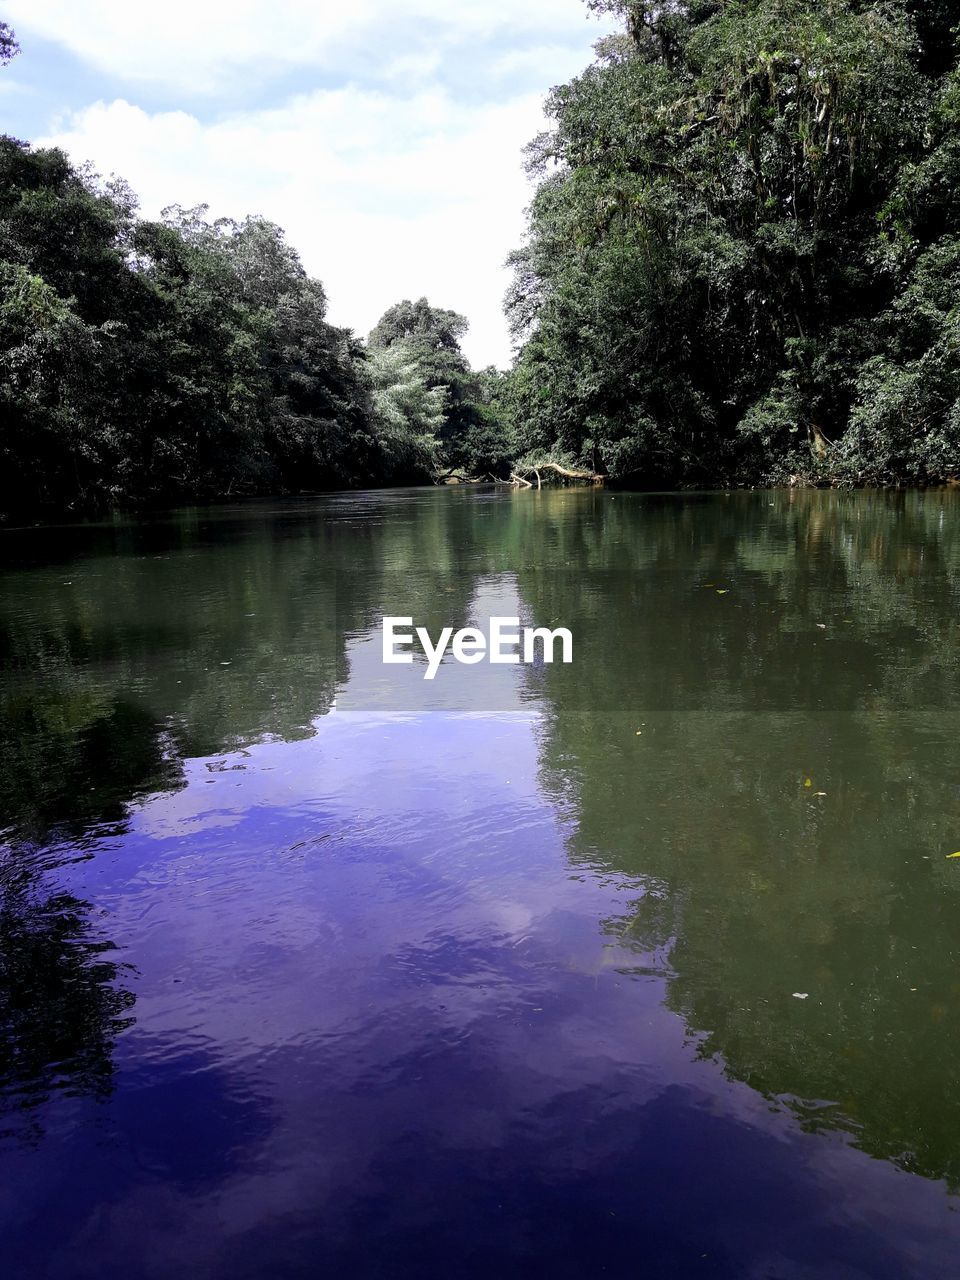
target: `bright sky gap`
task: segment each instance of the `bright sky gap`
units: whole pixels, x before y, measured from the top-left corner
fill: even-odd
[[[474,366],[509,365],[511,352],[501,304],[507,281],[504,258],[521,241],[531,189],[523,169],[522,147],[545,126],[542,108],[545,92],[583,69],[603,28],[579,0],[485,0],[468,6],[413,0],[400,10],[382,0],[362,0],[349,6],[293,0],[281,3],[172,0],[162,11],[114,0],[14,0],[3,9],[24,50],[6,70],[0,94],[4,131],[37,144],[62,146],[75,162],[126,178],[140,198],[143,216],[156,217],[164,205],[208,203],[213,217],[261,213],[282,226],[310,272],[324,282],[330,301],[329,319],[365,335],[386,308],[403,297],[421,297],[469,316],[471,328],[462,346]]]

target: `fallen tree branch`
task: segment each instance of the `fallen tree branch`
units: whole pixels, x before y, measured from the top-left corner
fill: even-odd
[[[462,468],[455,468],[441,473],[434,473],[433,478],[433,482],[437,485],[442,485],[452,482],[460,484],[477,484],[484,483],[486,477],[482,476],[470,476],[465,473]]]
[[[817,424],[811,422],[810,427],[811,448],[814,454],[819,457],[823,457],[827,455],[833,443],[820,428]]]
[[[603,484],[607,478],[603,475],[595,472],[571,469],[554,462],[545,462],[537,465],[523,467],[511,474],[511,480],[521,482],[532,489],[533,485],[529,480],[524,479],[524,475],[532,475],[536,477],[538,489],[542,487],[540,471],[552,471],[566,478],[590,481],[595,484]]]

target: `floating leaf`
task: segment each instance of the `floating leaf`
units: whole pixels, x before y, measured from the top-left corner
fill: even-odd
[[[804,788],[812,788],[813,784],[811,778],[807,777],[804,781]]]
[[[956,858],[960,858],[960,851],[947,855],[948,859]]]
[[[717,589],[717,594],[719,595],[723,595],[727,594],[727,589]]]

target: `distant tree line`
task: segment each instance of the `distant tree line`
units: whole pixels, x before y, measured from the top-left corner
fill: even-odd
[[[624,32],[598,43],[595,63],[548,99],[553,127],[529,146],[529,166],[540,178],[525,246],[513,256],[515,276],[507,305],[521,349],[510,389],[523,452],[603,469],[627,484],[707,485],[771,482],[932,484],[960,475],[960,90],[956,41],[960,7],[954,0],[659,0],[587,0],[591,8],[619,14]]]
[[[622,484],[650,487],[755,484],[933,484],[960,477],[960,85],[957,0],[661,0],[587,0],[591,8],[619,13],[624,31],[599,42],[595,63],[548,99],[553,127],[529,145],[529,164],[540,179],[506,304],[519,352],[511,373],[471,370],[460,347],[467,320],[419,299],[390,307],[365,342],[326,320],[326,296],[275,225],[261,218],[208,220],[206,209],[169,208],[158,221],[140,219],[130,188],[72,165],[63,153],[0,138],[0,515],[21,516],[325,488],[520,475],[600,474]],[[19,51],[13,31],[0,23],[0,64]]]
[[[130,188],[73,165],[63,153],[4,137],[0,139],[0,517],[17,518],[253,494],[426,481],[453,472],[503,473],[509,453],[501,373],[472,372],[458,344],[468,324],[463,317],[421,301],[402,303],[386,312],[367,344],[328,322],[325,290],[304,268],[279,227],[262,218],[208,220],[206,207],[166,209],[159,221],[141,220]],[[14,33],[0,23],[0,63],[18,52]]]

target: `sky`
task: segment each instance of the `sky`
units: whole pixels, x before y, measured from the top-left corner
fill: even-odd
[[[156,217],[165,205],[208,203],[212,217],[262,214],[283,226],[309,272],[323,280],[330,302],[329,319],[365,335],[387,307],[401,298],[427,296],[433,304],[465,313],[471,323],[463,347],[474,366],[508,366],[512,354],[501,302],[509,279],[503,260],[521,243],[532,187],[524,172],[522,149],[545,126],[544,94],[588,65],[593,44],[608,28],[578,0],[403,0],[168,0],[162,7],[123,0],[1,0],[0,18],[15,28],[23,53],[0,73],[0,130],[39,145],[57,145],[105,175],[119,174],[137,191],[143,216]]]

